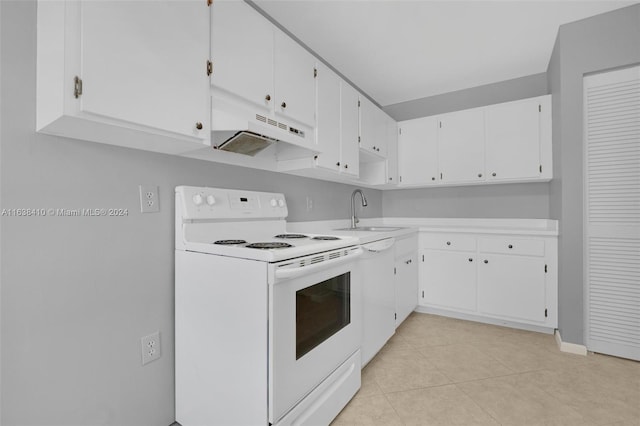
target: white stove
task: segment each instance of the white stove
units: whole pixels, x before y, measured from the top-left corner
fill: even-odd
[[[280,194],[210,188],[180,186],[176,190],[176,247],[189,251],[234,257],[271,263],[358,245],[360,241],[354,237],[293,233],[287,233],[285,219],[288,213],[284,195]]]
[[[358,238],[304,233],[286,233],[287,206],[283,194],[211,188],[181,186],[176,188],[176,323],[176,420],[184,426],[209,424],[242,425],[328,425],[360,387],[362,324],[362,282],[357,260],[362,253]]]

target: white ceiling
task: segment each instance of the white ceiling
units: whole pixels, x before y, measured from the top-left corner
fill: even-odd
[[[632,4],[639,1],[513,1],[344,0],[254,0],[256,4],[380,104],[384,106],[420,98],[539,73],[546,71],[557,33],[559,25],[578,20]]]

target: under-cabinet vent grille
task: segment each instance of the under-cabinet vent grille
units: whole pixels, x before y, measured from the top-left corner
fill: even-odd
[[[288,126],[286,124],[282,123],[278,123],[278,127],[281,129],[287,130],[288,128]]]
[[[258,114],[256,114],[256,120],[261,122],[265,122],[266,124],[266,117]]]
[[[278,122],[274,120],[270,119],[269,118],[267,122],[269,125],[276,126],[278,125]]]

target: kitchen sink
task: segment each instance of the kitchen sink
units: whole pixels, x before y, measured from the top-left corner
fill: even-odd
[[[336,229],[334,230],[345,231],[361,231],[382,232],[387,232],[396,231],[404,228],[400,227],[378,226],[363,226],[365,227],[348,228],[344,228]]]

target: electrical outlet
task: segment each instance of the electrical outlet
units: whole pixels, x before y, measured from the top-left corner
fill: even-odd
[[[139,188],[140,197],[141,213],[146,213],[159,212],[159,197],[158,186],[152,185],[140,185]]]
[[[156,332],[141,338],[142,361],[142,365],[145,365],[151,362],[160,358],[161,354],[161,348],[160,335],[158,330]]]

